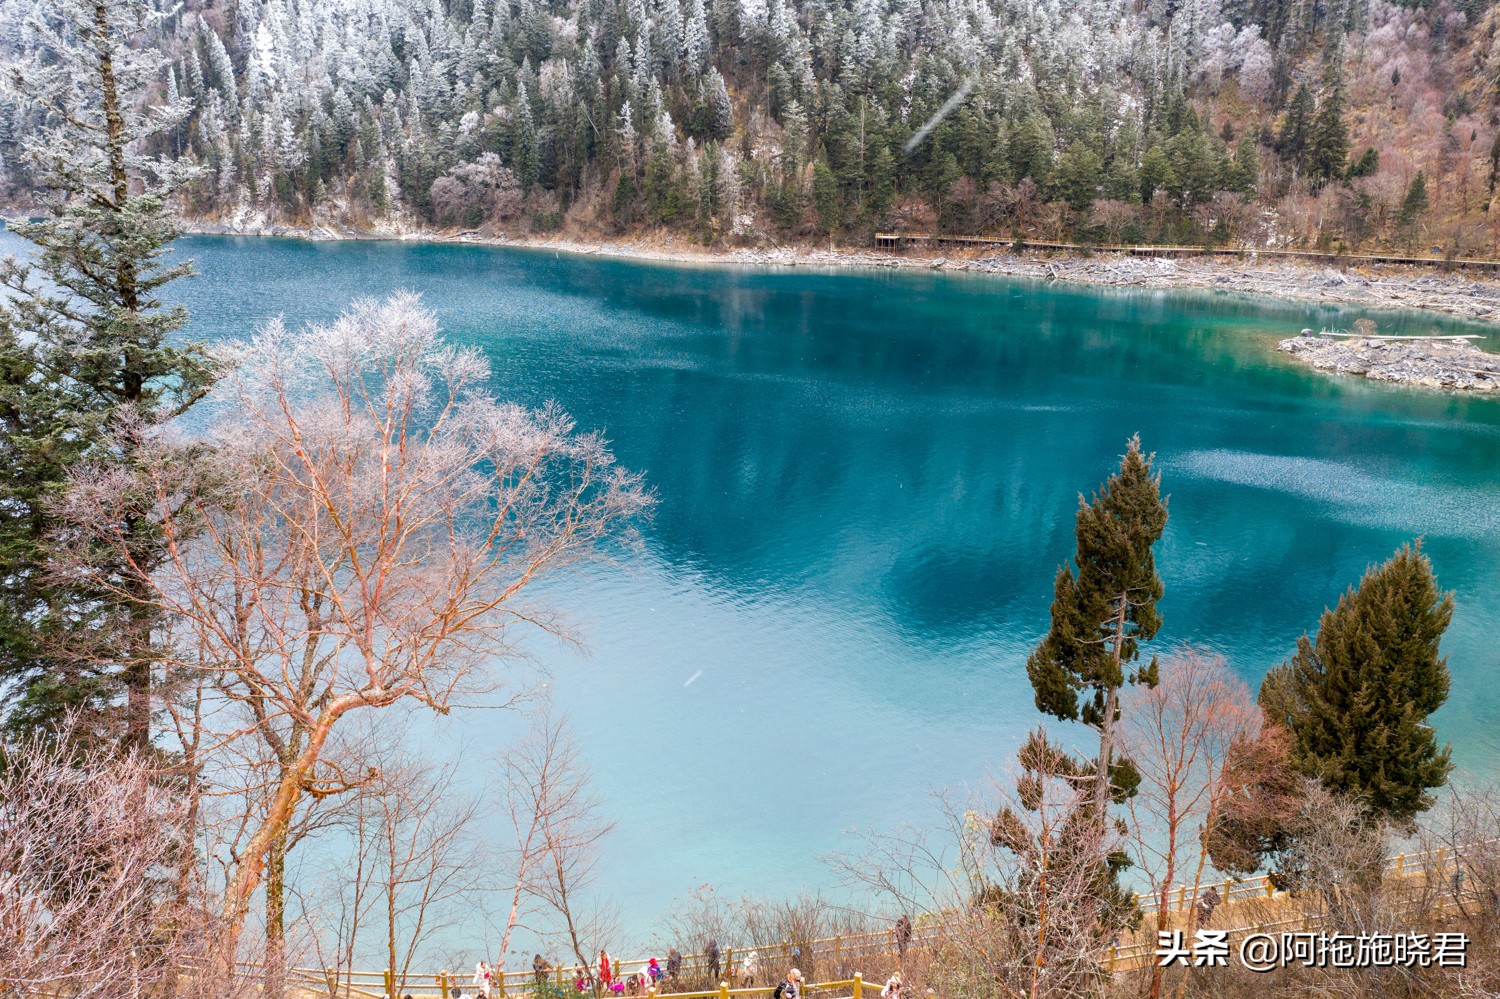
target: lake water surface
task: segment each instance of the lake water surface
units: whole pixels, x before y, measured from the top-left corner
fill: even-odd
[[[292,322],[332,319],[353,297],[416,289],[456,341],[479,346],[493,359],[497,392],[530,404],[556,398],[586,428],[605,428],[622,463],[644,472],[660,501],[641,552],[626,564],[554,582],[550,594],[582,629],[590,655],[541,644],[556,701],[571,715],[617,829],[606,846],[603,884],[642,939],[676,898],[707,882],[724,894],[785,894],[834,882],[819,855],[853,846],[853,831],[934,818],[933,789],[963,785],[1003,767],[1037,717],[1024,671],[1025,656],[1046,629],[1054,570],[1071,552],[1076,495],[1102,481],[1135,431],[1157,456],[1172,514],[1157,560],[1166,587],[1159,647],[1191,642],[1215,648],[1254,684],[1363,570],[1418,534],[1458,607],[1446,641],[1454,693],[1436,721],[1462,767],[1491,772],[1500,760],[1500,646],[1500,403],[1312,374],[1273,350],[1276,340],[1306,326],[1349,325],[1364,312],[1200,293],[1105,290],[946,274],[675,267],[474,246],[193,238],[179,244],[203,275],[177,286],[199,336],[238,336],[276,313]],[[435,728],[434,754],[462,741],[481,765],[518,724],[496,712],[462,712]],[[1385,332],[1473,329],[1415,313],[1373,313]]]

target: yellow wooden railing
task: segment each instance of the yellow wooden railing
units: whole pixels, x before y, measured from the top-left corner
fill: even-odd
[[[1385,876],[1398,878],[1433,872],[1440,876],[1459,869],[1459,862],[1466,851],[1500,842],[1499,838],[1450,849],[1446,847],[1412,854],[1403,853],[1388,861],[1385,867]],[[1227,929],[1231,936],[1248,932],[1266,932],[1294,927],[1303,931],[1315,929],[1323,923],[1323,917],[1303,912],[1275,919],[1275,908],[1266,908],[1267,918],[1244,920],[1240,925],[1225,927],[1217,919],[1214,929]],[[1105,954],[1107,970],[1111,972],[1134,970],[1149,966],[1155,959],[1157,942],[1149,933],[1147,938],[1126,945],[1109,947]],[[1466,898],[1487,903],[1478,887],[1457,883],[1432,897],[1430,913],[1442,917],[1447,910],[1447,898],[1458,904]],[[1259,878],[1235,887],[1248,889],[1235,901],[1243,903],[1279,897],[1287,893],[1276,891],[1266,878]],[[1424,905],[1420,899],[1400,911],[1409,912]]]
[[[1403,853],[1387,861],[1385,867],[1385,876],[1402,876],[1420,872],[1431,866],[1442,868],[1452,859],[1467,850],[1500,843],[1498,838],[1458,847],[1452,850],[1446,847],[1410,854]],[[1222,902],[1227,903],[1251,899],[1271,898],[1278,894],[1268,874],[1244,880],[1231,879],[1200,885],[1201,891],[1213,887],[1218,890]],[[1182,911],[1196,899],[1193,888],[1184,884],[1167,891],[1168,907],[1176,911]],[[1161,894],[1155,893],[1148,896],[1137,895],[1138,907],[1145,912],[1154,912],[1161,908]]]
[[[720,969],[728,980],[739,956],[755,951],[767,984],[751,988],[730,988],[727,980],[716,990],[668,993],[676,999],[700,999],[768,995],[794,960],[810,967],[831,960],[836,973],[842,972],[852,958],[897,954],[894,933],[890,929],[801,941],[782,941],[757,946],[725,949],[720,955]],[[475,995],[471,971],[402,975],[388,971],[347,971],[300,968],[289,971],[303,986],[326,992],[378,999],[382,996],[451,999],[455,987],[467,997]],[[1387,877],[1409,876],[1430,870],[1447,871],[1467,850],[1500,843],[1500,837],[1473,844],[1398,855],[1385,863]],[[1286,894],[1277,890],[1267,874],[1255,878],[1206,883],[1198,889],[1217,888],[1223,906],[1276,898]],[[538,979],[533,970],[505,971],[492,971],[493,993],[501,997],[525,990]],[[919,949],[935,945],[942,937],[944,913],[931,913],[917,920],[908,946]],[[1110,970],[1137,967],[1143,955],[1153,952],[1154,941],[1109,948],[1105,957]],[[576,979],[592,980],[595,968],[568,965],[547,968],[544,980],[573,992]],[[683,955],[681,981],[710,977],[710,959],[702,954]],[[865,985],[857,974],[853,978],[806,985],[803,993],[824,993],[850,987],[858,997]],[[1199,896],[1192,886],[1180,885],[1166,893],[1170,910],[1184,912]],[[648,966],[649,958],[615,961],[617,978],[638,974]],[[1160,893],[1136,898],[1141,911],[1149,913],[1161,909]],[[1305,922],[1301,916],[1274,924]],[[1265,929],[1269,923],[1239,929]],[[792,956],[796,948],[803,948],[801,956]],[[657,995],[655,990],[636,995]],[[665,959],[657,957],[665,971]]]
[[[306,990],[338,995],[361,996],[379,999],[382,995],[428,999],[434,996],[449,999],[457,988],[467,997],[476,995],[471,974],[442,972],[433,975],[403,976],[386,971],[343,971],[294,968],[287,973],[292,982]],[[731,988],[726,981],[711,989],[690,991],[649,987],[643,992],[631,993],[643,999],[737,999],[761,998],[771,995],[782,976],[776,973],[764,986]],[[858,972],[852,978],[803,984],[800,991],[803,996],[824,999],[838,999],[842,996],[863,999],[869,986]],[[502,976],[492,976],[495,996],[527,992],[536,981],[534,974],[506,973]],[[545,977],[547,982],[573,992],[577,969],[555,969]],[[564,977],[558,972],[574,971],[574,977]],[[577,994],[592,997],[592,988]]]

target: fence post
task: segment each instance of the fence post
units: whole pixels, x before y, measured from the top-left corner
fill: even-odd
[[[1395,872],[1397,876],[1402,875],[1404,867],[1404,853],[1398,855],[1395,867]]]
[[[1177,911],[1181,912],[1185,909],[1187,887],[1184,885],[1180,885],[1178,891],[1178,898]]]
[[[450,977],[445,971],[437,976],[437,982],[442,999],[449,999]]]
[[[394,976],[393,969],[388,968],[384,970],[383,977],[386,996],[390,999],[396,999],[395,995]]]
[[[1266,888],[1266,897],[1269,898],[1274,896],[1274,885],[1269,876],[1263,876],[1263,880]]]
[[[1227,877],[1222,890],[1222,900],[1224,903],[1228,903],[1230,899],[1230,895],[1233,885],[1233,879]]]
[[[842,970],[842,957],[841,934],[836,934],[834,938],[834,960],[836,972]]]
[[[718,986],[718,993],[719,999],[729,999],[729,992],[727,982],[721,981]]]
[[[863,999],[863,982],[861,973],[855,973],[853,977],[853,988],[852,993],[853,999]]]
[[[1111,945],[1109,949],[1108,963],[1107,968],[1110,974],[1114,974],[1117,957],[1117,946]]]

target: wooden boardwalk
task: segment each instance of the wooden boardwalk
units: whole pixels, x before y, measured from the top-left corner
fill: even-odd
[[[1085,244],[1020,239],[1019,245],[1026,249],[1056,250],[1093,253],[1113,253],[1142,257],[1179,257],[1202,256],[1271,258],[1345,266],[1379,264],[1446,268],[1500,273],[1500,260],[1387,254],[1342,254],[1313,251],[1171,245]],[[875,233],[874,244],[877,248],[898,251],[911,247],[969,246],[985,248],[1014,247],[1018,242],[1017,237],[919,233]]]

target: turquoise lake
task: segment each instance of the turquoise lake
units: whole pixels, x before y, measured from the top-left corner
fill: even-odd
[[[590,654],[539,643],[556,703],[571,716],[616,829],[606,844],[601,890],[621,906],[633,939],[645,939],[674,899],[707,882],[724,895],[783,895],[836,882],[819,856],[855,846],[855,831],[935,819],[933,793],[1002,770],[1037,716],[1024,672],[1024,658],[1046,628],[1053,573],[1072,550],[1076,498],[1108,475],[1133,432],[1155,453],[1172,514],[1157,560],[1166,589],[1158,648],[1193,642],[1219,651],[1253,684],[1366,568],[1419,534],[1458,610],[1446,639],[1454,692],[1436,722],[1465,770],[1492,775],[1500,747],[1500,400],[1444,395],[1310,373],[1273,349],[1279,337],[1372,314],[1385,332],[1475,329],[1421,313],[1382,313],[1204,293],[1110,290],[948,274],[670,266],[472,246],[197,238],[178,244],[202,275],[172,288],[193,311],[192,332],[210,338],[241,335],[277,313],[290,323],[331,319],[354,297],[418,290],[455,341],[480,346],[493,360],[497,393],[531,404],[555,398],[586,428],[603,428],[624,465],[644,472],[659,501],[641,550],[624,564],[553,581],[548,594],[581,629]],[[434,755],[462,743],[479,773],[520,721],[493,711],[467,711],[434,726]]]

